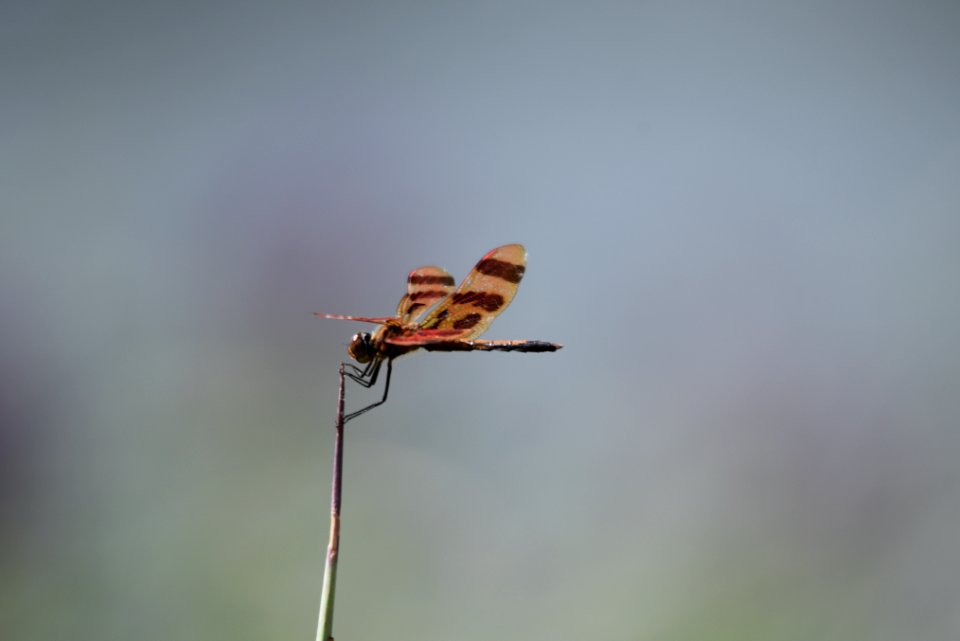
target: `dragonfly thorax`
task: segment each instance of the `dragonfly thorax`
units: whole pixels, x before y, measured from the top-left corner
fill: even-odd
[[[360,363],[366,363],[371,361],[376,351],[372,342],[370,333],[365,332],[354,335],[350,344],[347,349],[349,356]]]

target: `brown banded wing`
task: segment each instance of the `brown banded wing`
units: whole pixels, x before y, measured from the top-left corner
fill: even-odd
[[[428,309],[440,300],[444,298],[453,290],[455,283],[454,278],[442,268],[435,266],[425,266],[413,270],[408,274],[407,285],[407,292],[401,300],[397,308],[397,316],[405,325],[413,322]]]
[[[396,336],[387,337],[385,341],[391,344],[401,346],[413,346],[455,341],[465,339],[468,335],[470,330],[462,329],[410,329]]]
[[[494,249],[483,257],[455,291],[428,313],[420,324],[421,330],[464,330],[457,338],[464,340],[476,337],[485,331],[496,316],[506,308],[514,297],[526,267],[526,252],[521,244],[510,244]]]

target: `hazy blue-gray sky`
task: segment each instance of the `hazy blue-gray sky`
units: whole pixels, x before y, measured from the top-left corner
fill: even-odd
[[[490,338],[541,338],[566,344],[559,354],[426,354],[397,361],[390,404],[348,426],[341,570],[335,632],[338,639],[485,639],[937,641],[960,634],[958,419],[960,415],[960,116],[960,10],[954,2],[491,2],[72,3],[35,1],[0,4],[0,499],[0,637],[12,639],[313,639],[323,562],[337,364],[356,326],[311,317],[312,310],[377,316],[393,311],[409,268],[439,263],[460,279],[484,252],[502,243],[525,243],[529,269],[516,301],[489,331]],[[350,388],[351,406],[368,397]]]

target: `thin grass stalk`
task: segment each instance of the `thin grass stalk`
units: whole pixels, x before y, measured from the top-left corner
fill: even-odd
[[[317,641],[333,641],[332,632],[340,534],[340,518],[341,506],[345,393],[345,365],[341,363],[339,371],[339,385],[337,414],[331,499],[331,514],[330,531],[321,597],[317,635]]]

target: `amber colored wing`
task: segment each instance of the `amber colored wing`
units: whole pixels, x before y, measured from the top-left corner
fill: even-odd
[[[459,340],[467,336],[471,330],[463,329],[411,329],[399,335],[391,337],[385,339],[385,342],[395,345],[406,346],[423,345],[434,343],[446,343]]]
[[[454,278],[442,268],[435,266],[425,266],[413,270],[409,273],[407,281],[407,292],[400,301],[397,310],[397,316],[405,324],[413,322],[425,311],[447,295],[453,290],[455,282]]]
[[[313,314],[321,318],[356,321],[380,324],[384,324],[395,319],[391,317],[365,317],[334,314],[327,314],[319,312],[314,312]]]
[[[521,244],[510,244],[494,249],[484,256],[455,291],[430,312],[419,325],[422,330],[465,330],[465,334],[457,337],[464,340],[478,336],[484,332],[496,316],[504,310],[512,300],[524,273],[526,264],[526,252]]]

